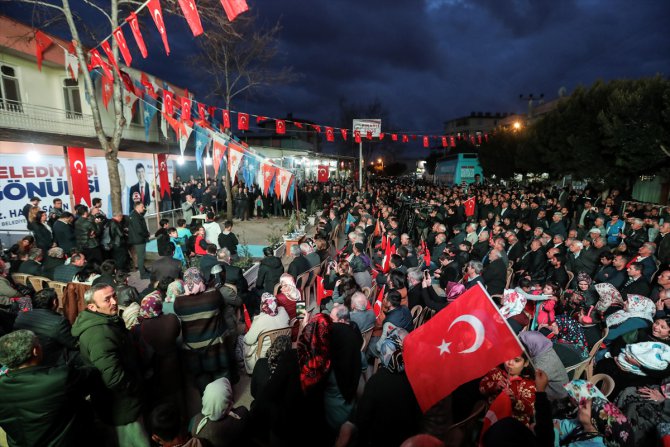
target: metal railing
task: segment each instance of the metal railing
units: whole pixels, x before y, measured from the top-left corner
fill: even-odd
[[[50,107],[33,105],[24,103],[11,103],[0,109],[0,127],[12,129],[43,132],[91,137],[95,137],[95,132],[93,119],[92,115],[85,115],[83,114]]]

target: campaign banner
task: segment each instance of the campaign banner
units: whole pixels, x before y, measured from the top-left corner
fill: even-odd
[[[22,213],[22,209],[29,201],[30,197],[36,196],[41,198],[40,208],[47,212],[52,208],[54,199],[59,198],[63,201],[63,210],[73,212],[70,205],[70,186],[68,182],[64,156],[43,156],[37,161],[30,161],[24,155],[4,154],[0,158],[0,229],[26,230],[26,220]],[[155,213],[156,202],[154,186],[155,179],[152,156],[147,154],[142,158],[119,158],[119,170],[123,213],[128,215],[135,201],[144,201],[148,213]],[[102,210],[108,216],[112,216],[110,187],[106,161],[104,157],[86,157],[86,168],[91,199],[98,198],[102,199]],[[168,161],[168,177],[173,179],[174,171],[173,161]]]

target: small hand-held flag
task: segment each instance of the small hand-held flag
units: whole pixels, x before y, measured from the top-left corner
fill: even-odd
[[[475,197],[473,196],[464,202],[465,213],[466,217],[470,217],[474,215],[475,211],[476,201]]]
[[[421,409],[425,412],[437,402],[450,394],[459,386],[483,375],[496,366],[521,354],[522,348],[518,340],[481,284],[477,284],[435,315],[429,321],[412,332],[405,338],[403,351],[407,375]]]

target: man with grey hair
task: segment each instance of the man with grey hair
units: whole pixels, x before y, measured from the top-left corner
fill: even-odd
[[[638,250],[638,254],[633,258],[632,262],[638,262],[642,264],[644,268],[644,276],[651,284],[652,278],[657,269],[656,262],[654,258],[654,254],[656,250],[656,244],[652,242],[646,242],[642,244]]]
[[[411,310],[414,306],[419,305],[425,305],[422,295],[422,288],[421,284],[423,279],[424,274],[422,270],[418,267],[414,267],[407,270],[407,278],[408,288],[407,292],[408,304],[408,308]]]
[[[28,259],[22,262],[19,267],[18,273],[22,273],[37,276],[42,276],[43,274],[42,259],[43,261],[43,253],[42,249],[34,247],[36,248],[31,248],[28,254]]]
[[[351,305],[350,320],[356,323],[361,332],[364,332],[373,327],[376,319],[372,308],[368,309],[367,308],[369,301],[363,292],[358,291],[353,294],[351,298]]]
[[[564,215],[560,212],[555,212],[552,217],[552,222],[549,227],[547,231],[551,236],[558,234],[562,235],[564,238],[567,234],[567,230],[563,220]]]
[[[466,234],[465,239],[473,245],[477,243],[478,238],[476,230],[477,230],[477,224],[475,223],[472,223],[468,224],[465,230]]]
[[[118,439],[118,444],[124,446],[149,446],[149,440],[141,421],[142,407],[140,396],[142,373],[137,366],[139,362],[123,320],[117,313],[118,309],[115,289],[107,284],[95,284],[84,295],[84,302],[86,309],[79,314],[72,328],[72,334],[79,339],[81,356],[85,364],[94,368],[99,375],[100,385],[91,393],[92,401],[100,419],[105,423],[114,426]]]
[[[496,249],[492,249],[489,254],[489,262],[483,270],[482,273],[482,277],[490,295],[502,294],[506,284],[506,270],[507,266],[504,262],[500,250]]]
[[[292,245],[290,249],[290,254],[293,258],[287,269],[287,273],[291,274],[297,282],[298,275],[299,276],[310,269],[310,265],[308,260],[303,256],[300,247],[297,245]]]
[[[589,252],[587,253],[582,242],[575,239],[568,247],[570,253],[568,253],[565,267],[574,274],[573,286],[576,286],[577,277],[579,273],[583,272],[592,277],[596,267],[596,261]]]
[[[648,240],[648,233],[644,227],[644,220],[635,217],[630,223],[628,227],[621,236],[623,242],[627,248],[627,252],[630,256],[634,256],[638,251],[642,244]]]
[[[300,244],[300,249],[302,254],[307,260],[311,268],[315,267],[320,264],[321,261],[319,255],[314,250],[312,246],[308,242],[304,242]]]
[[[91,445],[95,443],[92,433],[93,421],[84,398],[88,390],[84,389],[84,374],[68,365],[49,367],[42,364],[42,350],[37,336],[29,330],[17,330],[0,338],[0,363],[9,369],[8,374],[0,377],[0,425],[6,432],[8,443],[13,446],[78,445]]]
[[[464,271],[464,275],[465,283],[464,283],[466,290],[476,285],[476,283],[481,283],[484,287],[485,284],[481,274],[483,270],[483,265],[480,261],[472,260],[465,265]]]

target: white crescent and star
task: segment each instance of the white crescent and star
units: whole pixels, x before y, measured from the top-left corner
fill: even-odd
[[[469,314],[465,314],[460,316],[454,320],[452,322],[447,330],[447,334],[456,323],[464,322],[470,325],[475,330],[475,342],[468,348],[457,353],[461,354],[468,354],[477,351],[483,343],[485,338],[485,330],[484,326],[480,320],[474,316]],[[451,342],[447,342],[442,338],[442,343],[437,347],[440,351],[440,355],[447,353],[452,353],[449,349]]]
[[[83,168],[83,165],[82,161],[78,160],[77,160],[73,163],[73,167],[78,171],[76,172],[81,173]]]
[[[164,33],[164,27],[162,23],[162,16],[161,12],[157,9],[156,8],[153,12],[154,17],[157,23],[159,32],[162,34]]]

